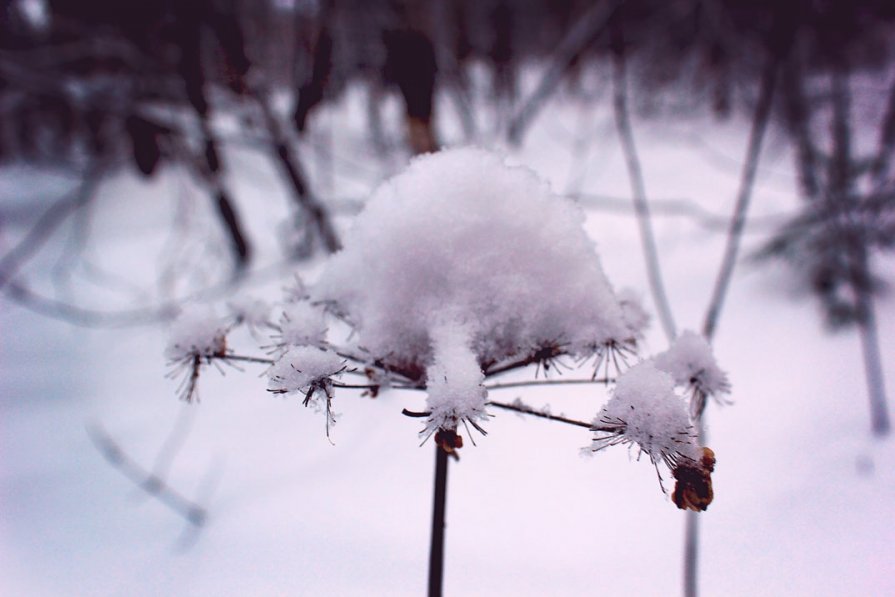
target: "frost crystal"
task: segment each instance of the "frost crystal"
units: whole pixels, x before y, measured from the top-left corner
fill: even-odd
[[[685,331],[675,341],[669,349],[654,358],[655,367],[670,374],[678,385],[689,387],[692,393],[691,400],[691,413],[697,417],[702,413],[706,396],[716,396],[730,391],[730,386],[726,373],[719,368],[715,359],[710,345],[703,337],[691,331]]]
[[[673,470],[682,457],[691,460],[697,460],[700,456],[698,444],[684,403],[674,391],[675,383],[669,374],[657,369],[650,361],[633,366],[620,377],[609,402],[602,408],[592,428],[596,433],[591,447],[595,451],[615,444],[626,443],[636,444],[642,451],[647,453],[653,463],[663,462]]]
[[[183,310],[174,323],[165,353],[167,358],[173,362],[188,360],[197,357],[207,359],[217,356],[223,356],[226,351],[226,341],[227,327],[225,323],[210,310],[196,306],[192,306]]]
[[[464,326],[445,325],[436,328],[433,333],[433,345],[434,359],[427,369],[427,379],[426,383],[428,394],[427,404],[430,414],[425,428],[421,434],[427,436],[439,430],[456,430],[459,422],[469,423],[481,431],[477,421],[486,419],[485,407],[486,391],[482,384],[484,377],[475,355],[469,347],[468,332]]]
[[[319,308],[312,305],[307,301],[301,301],[287,304],[279,321],[280,337],[280,344],[285,347],[294,346],[320,346],[324,344],[327,328],[323,311]]]
[[[251,329],[257,329],[270,323],[269,316],[272,307],[265,301],[247,296],[240,296],[229,301],[227,306],[237,323],[244,323]]]
[[[618,299],[622,309],[622,317],[630,332],[634,338],[641,338],[648,325],[650,318],[648,313],[644,308],[639,294],[635,291],[629,288],[622,288],[618,293]]]
[[[345,249],[332,258],[312,292],[313,298],[323,301],[355,328],[358,344],[391,368],[419,381],[433,362],[433,321],[463,325],[468,335],[468,346],[481,366],[532,353],[546,346],[562,345],[564,352],[587,357],[608,344],[631,344],[634,335],[604,274],[593,244],[582,228],[583,216],[572,203],[551,193],[547,185],[527,168],[508,166],[501,157],[477,148],[453,149],[416,158],[405,172],[384,183],[374,194],[346,240]]]

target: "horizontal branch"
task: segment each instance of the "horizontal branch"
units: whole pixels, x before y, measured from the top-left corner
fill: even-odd
[[[544,412],[536,410],[520,403],[515,404],[490,401],[486,405],[502,409],[536,417],[589,429],[592,427],[592,423],[581,421],[558,415],[554,415]]]
[[[567,379],[545,380],[534,380],[493,384],[485,384],[484,387],[488,390],[498,390],[512,388],[543,386],[566,385],[606,384],[615,381],[610,378],[588,378],[586,379]]]

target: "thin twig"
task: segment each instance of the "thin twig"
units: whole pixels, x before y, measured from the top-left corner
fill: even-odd
[[[519,145],[526,130],[545,103],[560,86],[560,82],[574,58],[588,46],[599,32],[604,28],[611,17],[624,0],[610,0],[606,2],[595,2],[577,21],[557,47],[552,60],[538,86],[521,105],[519,109],[510,121],[508,129],[508,137],[511,143]]]
[[[676,328],[671,309],[665,290],[655,241],[642,171],[634,140],[627,102],[626,61],[624,51],[620,46],[614,54],[613,87],[613,106],[616,125],[625,159],[634,201],[651,292],[664,331],[669,343],[676,337]]]
[[[0,290],[8,285],[25,263],[38,252],[70,214],[83,207],[91,200],[104,172],[104,165],[95,164],[89,167],[81,182],[76,189],[55,203],[43,213],[20,242],[3,256],[0,260]]]
[[[269,98],[265,89],[257,87],[249,90],[260,109],[266,127],[270,136],[270,148],[276,156],[291,186],[293,199],[311,222],[327,253],[333,253],[341,249],[341,242],[326,209],[310,192],[298,158],[289,146],[288,140],[270,104]]]
[[[615,380],[608,378],[596,378],[594,379],[589,378],[585,379],[556,379],[536,380],[490,384],[485,384],[484,386],[488,391],[512,388],[545,386],[564,385],[582,385],[603,384],[610,383]]]
[[[127,477],[140,488],[157,499],[166,506],[194,526],[202,526],[207,518],[207,510],[182,496],[161,478],[147,471],[124,453],[116,442],[98,425],[91,425],[86,429],[91,439],[107,461]]]
[[[769,120],[777,78],[779,59],[777,55],[773,54],[768,57],[762,76],[758,102],[755,109],[739,191],[730,224],[725,250],[705,317],[702,332],[706,339],[711,340],[715,332],[736,261],[752,193],[763,141]]]
[[[589,429],[594,425],[591,423],[581,421],[558,415],[554,415],[533,409],[525,405],[519,404],[505,403],[493,401],[488,401],[487,405],[502,409],[546,419]]]

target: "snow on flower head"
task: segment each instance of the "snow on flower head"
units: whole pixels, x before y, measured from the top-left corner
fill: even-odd
[[[426,385],[428,394],[427,405],[430,413],[426,423],[426,427],[421,434],[427,436],[439,430],[456,430],[459,423],[468,423],[482,431],[477,422],[486,418],[485,407],[486,391],[482,384],[484,377],[475,355],[469,347],[468,332],[464,326],[445,325],[435,328],[433,335],[433,361],[427,369],[427,378]]]
[[[699,446],[685,404],[675,392],[675,382],[669,374],[659,370],[647,360],[633,367],[620,376],[611,398],[599,413],[592,429],[596,433],[591,446],[594,451],[613,445],[624,443],[635,444],[648,455],[653,463],[663,462],[673,470],[682,458],[694,461],[700,458]]]
[[[196,397],[198,379],[202,367],[216,358],[223,358],[227,356],[226,336],[228,331],[227,324],[210,309],[193,305],[184,309],[173,324],[165,354],[169,361],[175,367],[168,376],[174,378],[184,373],[178,392],[182,400],[191,401]]]
[[[175,362],[196,357],[209,359],[215,356],[222,356],[226,350],[226,341],[227,327],[225,322],[214,314],[213,310],[196,306],[190,306],[182,311],[172,326],[165,354],[170,361]]]
[[[701,336],[691,331],[685,331],[677,338],[669,349],[653,358],[655,367],[670,374],[677,385],[686,386],[691,389],[691,412],[695,418],[701,415],[707,396],[717,396],[730,391],[730,386],[726,373],[718,366],[709,343]]]
[[[357,219],[343,250],[332,258],[312,292],[314,299],[324,301],[355,328],[358,344],[389,365],[422,379],[432,359],[434,314],[450,314],[467,328],[469,345],[479,364],[485,365],[561,343],[569,353],[586,356],[608,343],[633,341],[621,307],[605,277],[593,244],[582,228],[583,216],[572,203],[551,193],[549,187],[528,168],[508,166],[501,157],[480,149],[465,147],[414,158],[407,170],[381,185]]]
[[[276,393],[309,393],[316,389],[323,389],[326,384],[333,377],[345,370],[345,363],[336,353],[311,346],[293,347],[275,362],[268,372],[269,382],[269,391]]]
[[[301,393],[305,395],[303,402],[305,406],[312,405],[319,410],[324,411],[326,418],[326,433],[329,438],[330,427],[336,422],[336,415],[332,412],[333,378],[345,371],[346,367],[345,362],[334,352],[310,346],[293,347],[278,359],[268,372],[270,392],[281,394]]]

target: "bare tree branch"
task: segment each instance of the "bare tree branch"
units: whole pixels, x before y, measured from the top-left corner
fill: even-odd
[[[510,142],[517,145],[521,142],[526,130],[547,101],[559,87],[559,83],[576,55],[582,51],[606,25],[612,15],[625,0],[608,0],[594,3],[580,18],[557,47],[551,62],[537,87],[523,103],[508,125],[508,137]]]

